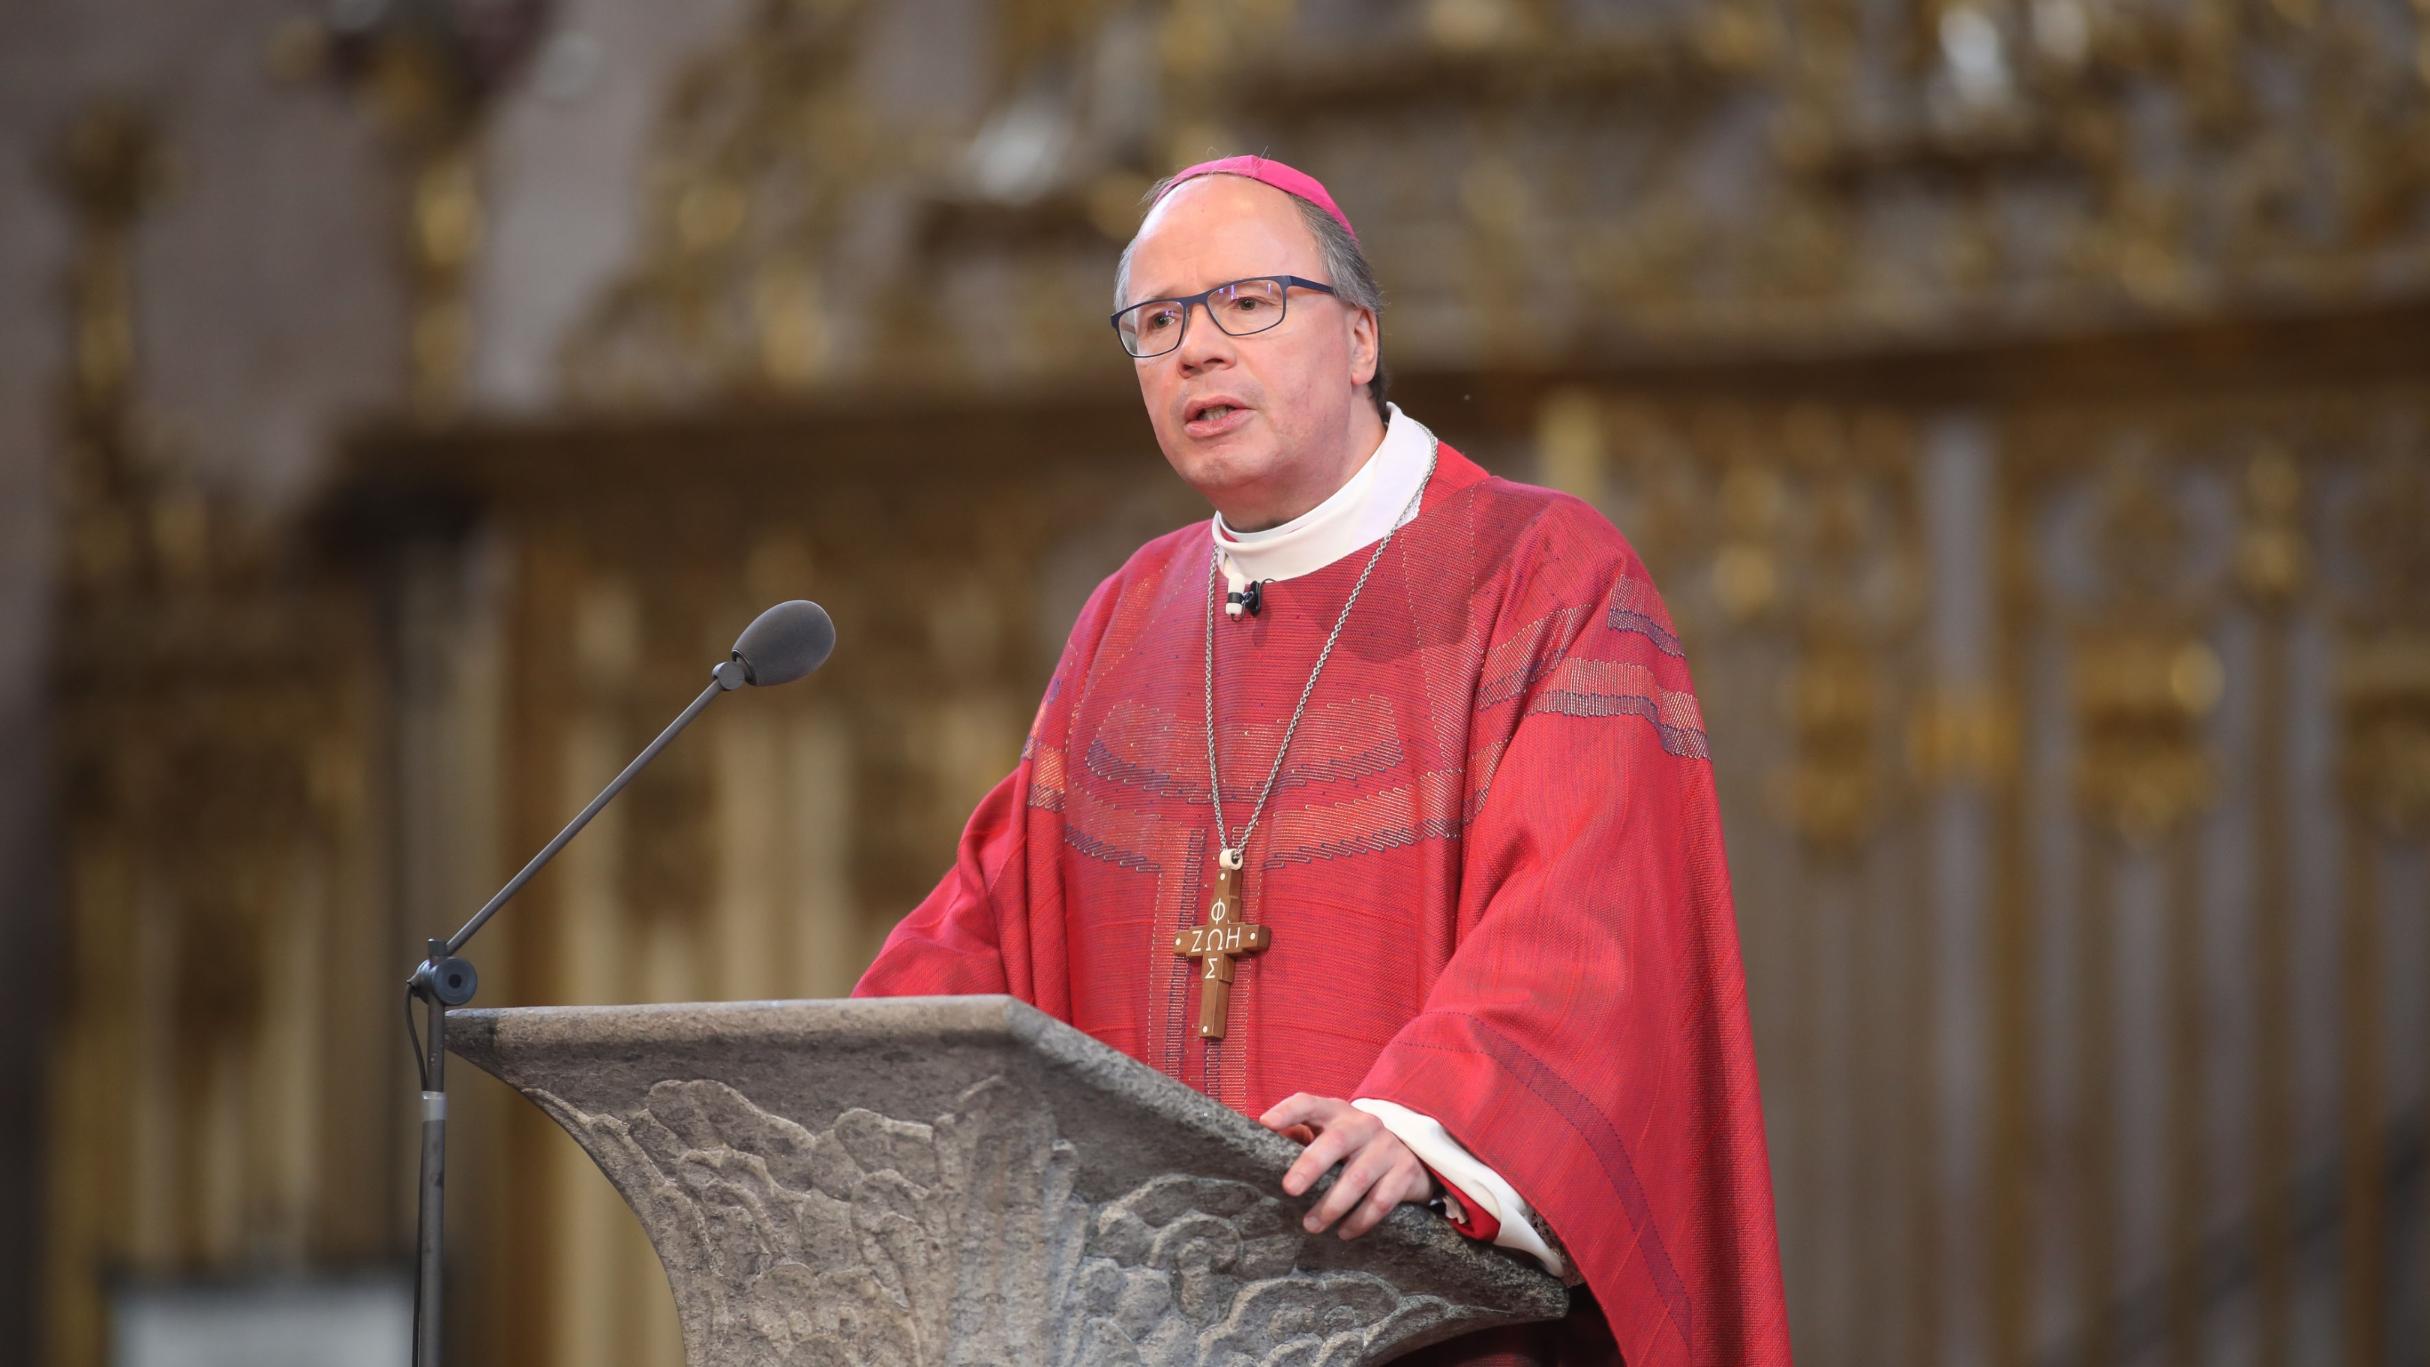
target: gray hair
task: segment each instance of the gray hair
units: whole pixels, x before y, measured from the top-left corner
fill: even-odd
[[[1367,388],[1378,417],[1387,417],[1388,374],[1381,353],[1380,318],[1385,304],[1373,270],[1356,239],[1327,212],[1309,200],[1285,191],[1318,245],[1325,274],[1337,298],[1351,307],[1365,309],[1378,320],[1377,365]],[[1132,254],[1137,242],[1136,235],[1124,248],[1118,262],[1114,304],[1116,310],[1126,307]],[[1152,208],[1178,181],[1170,176],[1154,185],[1142,199]]]

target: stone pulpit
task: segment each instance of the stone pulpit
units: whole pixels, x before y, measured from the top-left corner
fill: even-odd
[[[1462,1238],[1437,1216],[1406,1206],[1359,1241],[1304,1233],[1299,1223],[1313,1198],[1285,1198],[1278,1183],[1299,1146],[1033,1008],[1002,996],[913,999],[458,1011],[450,1015],[453,1050],[542,1106],[586,1148],[642,1220],[672,1283],[688,1367],[776,1367],[793,1364],[1349,1364],[1381,1361],[1461,1332],[1563,1314],[1565,1289],[1532,1266]]]

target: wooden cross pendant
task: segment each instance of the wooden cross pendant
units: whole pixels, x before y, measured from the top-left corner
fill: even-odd
[[[1222,1039],[1226,1033],[1230,984],[1233,977],[1233,958],[1267,949],[1271,939],[1267,926],[1246,923],[1241,852],[1227,849],[1220,852],[1215,886],[1206,925],[1187,928],[1176,934],[1175,952],[1182,957],[1201,960],[1202,999],[1197,1033],[1204,1039]]]

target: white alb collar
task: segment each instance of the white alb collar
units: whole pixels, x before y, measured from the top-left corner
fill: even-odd
[[[1252,533],[1229,530],[1219,512],[1210,520],[1211,534],[1222,561],[1229,591],[1237,592],[1250,582],[1285,581],[1311,573],[1374,543],[1417,515],[1413,499],[1425,478],[1435,444],[1432,432],[1388,403],[1385,434],[1377,450],[1342,487],[1309,511],[1276,527]]]

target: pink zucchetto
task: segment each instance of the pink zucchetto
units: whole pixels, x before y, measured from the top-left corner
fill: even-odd
[[[1252,155],[1242,155],[1199,163],[1176,173],[1164,189],[1166,195],[1183,182],[1210,174],[1229,174],[1249,178],[1309,201],[1325,212],[1355,241],[1357,235],[1349,220],[1322,184],[1310,175],[1279,161]]]

